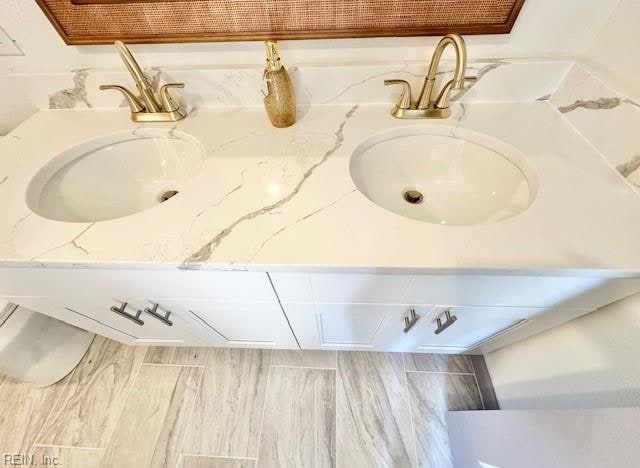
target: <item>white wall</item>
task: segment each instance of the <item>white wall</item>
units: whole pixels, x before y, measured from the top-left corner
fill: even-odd
[[[640,406],[640,294],[613,304],[556,328],[488,354],[485,358],[501,409],[580,408]]]
[[[640,425],[640,408],[607,408],[607,409],[531,411],[457,411],[448,413],[447,418],[454,464],[456,468],[515,468],[637,468],[640,457]]]
[[[0,135],[6,133],[38,109],[28,104],[21,89],[17,89],[5,76],[11,71],[28,72],[53,72],[85,67],[113,68],[122,66],[112,46],[66,46],[33,0],[0,0],[0,25],[16,42],[25,56],[0,56],[0,88],[3,94],[0,109]],[[619,0],[598,0],[585,8],[582,0],[526,0],[514,29],[510,35],[468,36],[470,59],[524,57],[573,57],[585,53],[597,32]],[[395,63],[414,60],[427,62],[437,38],[429,37],[381,38],[362,39],[288,41],[280,43],[285,63],[292,65],[332,63]],[[217,66],[262,65],[264,58],[263,45],[258,42],[234,43],[141,45],[133,48],[144,66]]]
[[[552,330],[486,355],[487,364],[501,407],[506,409],[640,406],[640,293]],[[600,74],[611,79],[613,86],[637,91],[640,97],[640,56],[635,49],[640,42],[638,23],[640,17],[640,0],[622,0],[596,37],[584,58],[587,63],[599,69]],[[632,105],[632,112],[625,115],[636,120],[634,126],[640,125],[640,115]],[[614,132],[604,132],[602,138],[614,138]],[[598,114],[605,118],[612,119],[612,110],[607,114]]]
[[[640,42],[640,0],[622,0],[596,38],[586,56],[585,60],[590,66],[622,91],[640,100],[640,56],[638,49]]]
[[[512,34],[508,35],[469,37],[470,58],[515,57],[561,57],[581,55],[587,50],[596,33],[619,0],[598,0],[585,9],[583,0],[526,0]],[[33,0],[1,0],[0,5],[0,24],[19,44],[27,56],[7,62],[20,66],[30,66],[48,70],[55,66],[67,70],[71,67],[120,65],[111,46],[66,47]],[[281,46],[288,60],[300,63],[314,62],[363,61],[426,60],[429,45],[435,44],[436,38],[375,38],[373,39],[288,41]],[[155,45],[136,47],[136,51],[151,65],[255,64],[263,61],[262,43],[243,43]]]

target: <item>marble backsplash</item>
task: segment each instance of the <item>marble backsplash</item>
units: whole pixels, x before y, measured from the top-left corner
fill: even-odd
[[[469,62],[467,74],[480,79],[452,97],[457,102],[549,101],[630,183],[640,190],[640,145],[637,138],[640,133],[640,104],[601,80],[583,64],[564,60],[518,60],[495,59]],[[399,99],[399,86],[385,87],[383,81],[390,78],[404,79],[412,83],[414,94],[418,93],[427,68],[425,63],[407,62],[396,64],[301,66],[289,64],[288,68],[296,89],[299,106],[385,104],[391,105]],[[133,87],[130,76],[122,69],[83,68],[59,73],[35,73],[15,71],[9,75],[28,97],[30,106],[36,109],[114,108],[127,106],[119,93],[99,91],[100,84],[123,84]],[[154,67],[146,70],[155,83],[184,82],[186,87],[175,92],[187,107],[233,107],[262,106],[262,67],[212,68],[172,68]],[[453,62],[442,61],[439,79],[448,79],[454,67]]]
[[[613,167],[636,188],[640,191],[640,103],[618,91],[598,77],[584,65],[575,63],[571,67],[565,78],[551,98],[550,102],[574,127],[577,131],[597,149]]]
[[[384,79],[395,78],[404,79],[412,83],[416,99],[428,65],[417,63],[322,66],[297,66],[289,64],[288,69],[296,88],[299,106],[321,105],[390,104],[398,99],[400,88],[383,86]],[[567,61],[529,61],[496,59],[470,62],[466,74],[479,77],[478,81],[456,95],[453,99],[462,102],[487,101],[524,101],[545,100],[555,91],[572,64]],[[79,69],[61,73],[38,73],[14,72],[9,75],[16,85],[23,88],[30,101],[30,105],[38,109],[91,108],[112,108],[125,106],[120,93],[98,91],[100,84],[123,84],[132,86],[131,79],[124,69],[119,70],[95,69]],[[188,107],[262,106],[262,67],[226,69],[216,68],[153,68],[145,70],[157,82],[185,82],[186,88],[176,91]],[[440,78],[448,78],[454,66],[452,62],[443,62],[439,74]]]

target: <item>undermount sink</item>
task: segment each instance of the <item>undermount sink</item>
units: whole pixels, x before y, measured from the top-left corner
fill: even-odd
[[[492,223],[515,216],[529,207],[535,198],[538,186],[537,177],[524,155],[510,145],[489,136],[474,131],[446,126],[408,126],[381,132],[371,137],[361,144],[352,155],[350,165],[351,176],[360,192],[377,205],[402,216],[425,222],[446,225],[472,225]]]
[[[154,128],[119,132],[82,143],[61,153],[44,166],[34,177],[28,187],[26,197],[27,204],[32,211],[45,218],[68,222],[95,222],[119,218],[150,208],[167,200],[184,189],[199,172],[204,163],[205,151],[200,142],[184,132]]]

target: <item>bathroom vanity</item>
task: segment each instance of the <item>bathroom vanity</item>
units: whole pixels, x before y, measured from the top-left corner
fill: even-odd
[[[125,109],[40,111],[0,141],[0,196],[3,201],[0,236],[0,297],[125,343],[145,345],[222,346],[468,353],[486,352],[550,328],[640,291],[640,197],[547,102],[452,104],[453,115],[447,119],[421,122],[392,119],[389,105],[330,105],[307,108],[299,122],[289,129],[272,129],[260,108],[200,108],[178,123],[132,124]],[[426,144],[423,161],[415,157],[415,142],[389,153],[396,161],[385,169],[372,169],[365,153],[380,142],[393,145],[399,134],[417,136],[419,144]],[[404,205],[402,190],[385,193],[385,184],[430,187],[422,195],[445,202],[448,189],[452,203]],[[472,143],[508,159],[519,171],[503,173],[473,150]],[[439,163],[437,145],[429,149],[432,136],[449,139],[452,165]],[[99,202],[104,193],[118,202],[107,207]],[[438,188],[438,181],[455,179],[458,184]],[[164,201],[160,195],[178,192]]]

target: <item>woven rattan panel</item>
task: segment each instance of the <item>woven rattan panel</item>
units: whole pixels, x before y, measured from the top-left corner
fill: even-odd
[[[524,0],[186,0],[156,1],[92,0],[75,0],[76,5],[70,0],[36,0],[56,27],[67,43],[105,43],[119,38],[135,42],[162,42],[280,38],[359,37],[371,36],[440,34],[446,32],[473,33],[504,33],[509,31]]]

